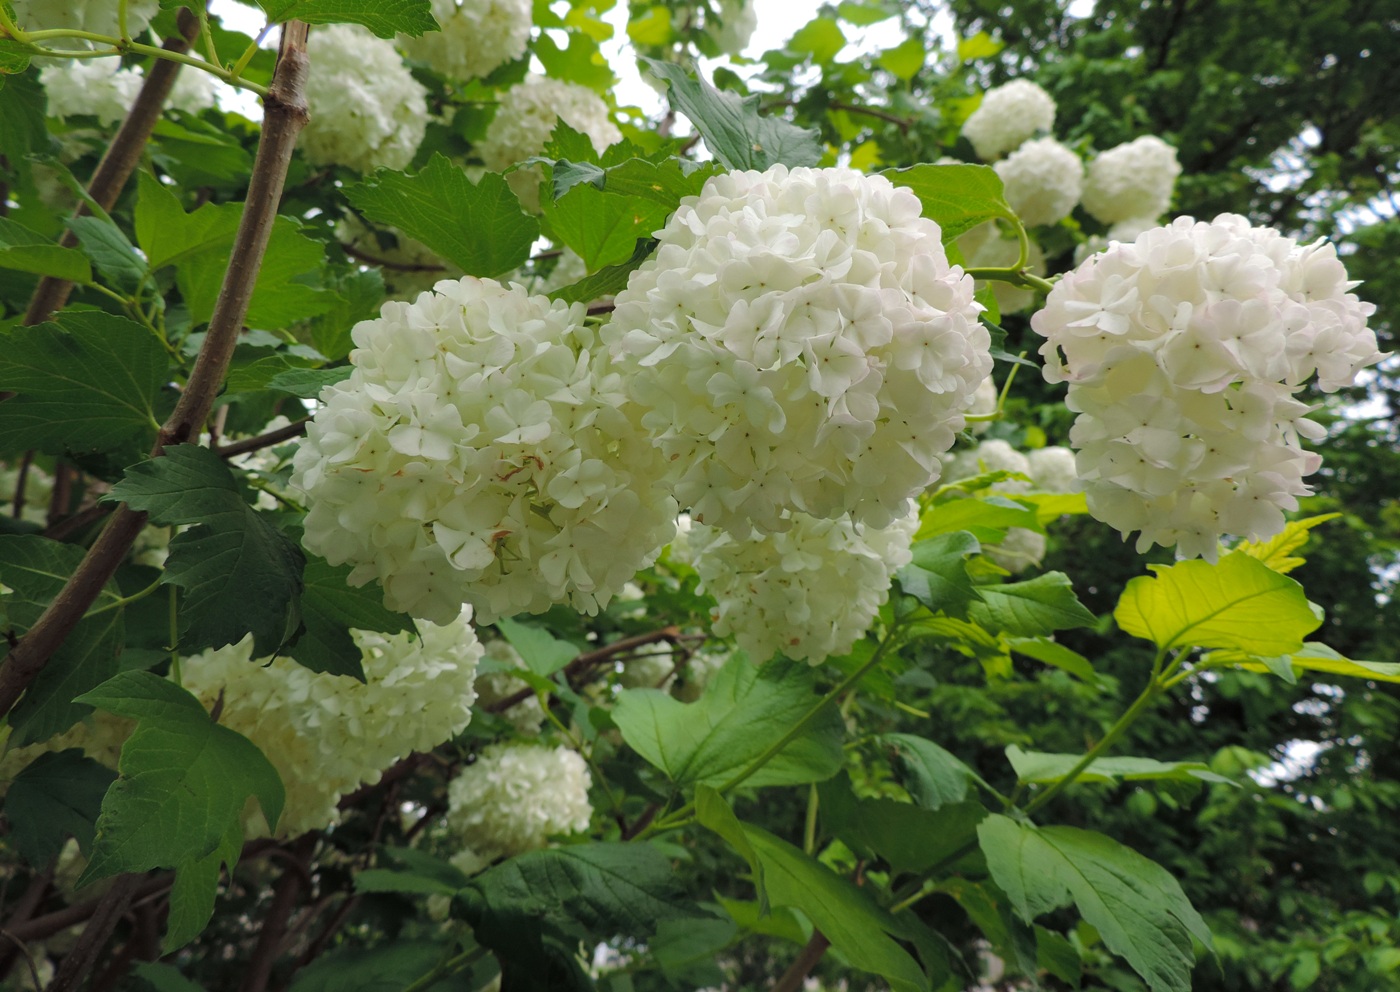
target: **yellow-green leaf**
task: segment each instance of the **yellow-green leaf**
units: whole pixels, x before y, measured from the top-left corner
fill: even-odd
[[[1304,563],[1305,558],[1292,554],[1307,544],[1311,529],[1341,516],[1339,512],[1335,512],[1288,522],[1282,532],[1265,541],[1241,543],[1237,550],[1261,561],[1276,572],[1286,574]]]

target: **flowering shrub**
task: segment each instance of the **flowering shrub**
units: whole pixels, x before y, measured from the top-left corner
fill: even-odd
[[[586,764],[580,754],[561,746],[552,748],[534,745],[493,745],[482,750],[448,785],[447,825],[475,856],[484,862],[544,847],[552,835],[580,832],[587,829],[593,812],[587,796],[592,781]]]

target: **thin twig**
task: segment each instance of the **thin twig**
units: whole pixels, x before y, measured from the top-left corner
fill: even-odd
[[[307,24],[294,20],[284,23],[281,53],[265,103],[264,123],[243,215],[232,248],[230,261],[201,350],[177,406],[158,433],[151,457],[163,455],[166,446],[196,438],[209,414],[232,357],[271,232],[297,137],[309,118],[303,89],[309,63],[306,50]],[[144,526],[147,516],[122,505],[110,519],[67,584],[0,666],[0,716],[7,714],[99,595]]]
[[[309,890],[312,883],[308,863],[316,841],[316,834],[306,834],[295,843],[292,851],[287,851],[288,864],[275,888],[272,903],[264,917],[257,942],[240,987],[240,992],[264,992],[282,947],[288,923],[298,904],[304,890]]]
[[[796,992],[802,988],[808,975],[824,955],[831,942],[818,930],[814,930],[809,940],[792,964],[773,987],[771,992]]]
[[[258,436],[239,440],[214,449],[220,457],[228,458],[265,448],[304,434],[311,418],[307,417],[285,426]]]
[[[376,256],[352,245],[341,243],[340,247],[350,257],[362,262],[378,266],[392,271],[413,272],[446,272],[446,266],[433,263],[413,263],[393,261]]]
[[[596,665],[645,645],[661,642],[677,643],[682,637],[679,628],[673,626],[623,639],[589,652],[582,653],[566,665],[563,670],[565,677],[571,679],[579,676]],[[534,695],[535,689],[528,687],[500,699],[485,707],[486,712],[496,714],[503,712]]]
[[[92,917],[101,904],[101,898],[94,898],[33,918],[25,923],[14,926],[10,932],[15,938],[25,942],[44,940],[53,935],[85,921]],[[173,876],[168,873],[144,880],[133,899],[143,899],[169,890],[173,882]]]
[[[99,901],[72,951],[64,957],[45,992],[73,992],[81,986],[88,973],[98,961],[115,928],[127,911],[142,882],[142,875],[125,874],[117,877],[108,891]]]

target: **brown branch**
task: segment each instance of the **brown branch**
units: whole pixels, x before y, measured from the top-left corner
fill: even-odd
[[[34,450],[28,450],[22,457],[21,462],[18,468],[12,504],[12,517],[16,519],[21,518],[25,505],[25,494],[28,477],[32,465],[34,454]]]
[[[329,942],[344,925],[360,902],[361,897],[357,894],[346,898],[331,919],[310,943],[297,959],[292,968],[293,973],[310,963],[322,953]]]
[[[285,852],[288,856],[288,866],[276,885],[272,903],[264,917],[258,940],[240,986],[240,992],[265,992],[270,977],[281,950],[288,923],[299,902],[304,889],[309,890],[311,883],[308,862],[316,841],[316,834],[307,834],[297,841],[292,851]]]
[[[240,440],[214,449],[220,457],[228,458],[265,448],[304,434],[311,418],[307,417],[285,426],[258,436]]]
[[[264,101],[264,122],[244,212],[234,241],[229,264],[200,352],[177,406],[159,432],[151,455],[159,458],[167,445],[178,444],[198,436],[226,373],[244,319],[270,235],[297,137],[309,118],[303,91],[308,68],[306,23],[294,20],[284,23],[282,46],[271,86]],[[107,584],[147,520],[145,515],[122,505],[112,516],[68,583],[0,666],[0,716],[7,714]]]
[[[94,898],[59,909],[15,926],[9,931],[15,939],[26,942],[42,940],[91,918],[102,903],[101,898]],[[169,889],[173,882],[173,876],[167,873],[144,880],[135,892],[134,899],[143,899],[163,892]]]
[[[643,831],[653,821],[660,809],[660,803],[651,802],[632,824],[628,825],[624,824],[619,838],[624,841],[630,841]]]
[[[51,526],[60,519],[68,515],[76,472],[76,468],[59,459],[55,464],[51,493],[47,512],[46,525]]]
[[[160,58],[147,75],[134,103],[99,163],[89,183],[88,194],[105,210],[110,210],[139,162],[172,88],[182,63]],[[25,325],[40,324],[65,305],[73,288],[73,282],[53,277],[44,277],[37,285],[24,318]],[[164,50],[180,53],[187,52],[197,34],[199,25],[198,18],[185,8],[181,8],[178,17],[179,34],[168,38],[163,45]],[[77,238],[66,229],[58,244],[69,248],[77,244]],[[75,217],[87,213],[87,203],[80,203]]]
[[[900,128],[901,132],[907,133],[913,125],[914,121],[879,109],[838,102],[834,102],[828,105],[829,109],[864,115],[893,124]]]
[[[114,508],[111,503],[97,503],[76,513],[58,520],[42,532],[42,536],[52,540],[63,541],[85,527],[101,520],[113,512]]]
[[[830,944],[829,940],[818,930],[814,930],[812,936],[792,964],[773,987],[771,992],[797,992],[803,987],[805,980],[810,972],[822,958]]]
[[[98,961],[115,928],[127,911],[142,881],[142,877],[134,874],[126,874],[117,877],[108,891],[99,901],[72,951],[64,957],[45,992],[75,992]]]
[[[51,868],[36,875],[16,902],[3,925],[3,933],[10,934],[18,926],[29,921],[48,893],[52,881],[53,873]],[[24,948],[21,941],[7,941],[0,949],[0,980],[5,977],[13,965],[15,959]]]
[[[679,628],[673,626],[623,639],[589,652],[582,653],[564,667],[563,672],[568,679],[580,676],[591,668],[620,654],[624,654],[645,645],[661,642],[675,643],[681,639]],[[483,709],[486,713],[499,714],[534,695],[535,689],[528,687],[499,699]]]
[[[410,272],[446,272],[446,266],[430,263],[410,263],[393,261],[376,256],[348,244],[341,243],[340,246],[347,255],[355,260],[374,265],[393,271]]]

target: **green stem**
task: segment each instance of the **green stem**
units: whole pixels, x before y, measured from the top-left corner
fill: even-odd
[[[259,45],[262,38],[266,33],[267,27],[257,37],[253,39],[231,68],[230,73],[230,81],[232,82],[238,79],[259,50]]]
[[[819,796],[816,784],[814,783],[809,786],[809,796],[804,833],[804,851],[809,857],[815,854],[816,838],[819,804]]]
[[[178,685],[182,685],[178,632],[178,611],[177,588],[173,583],[169,588],[168,627],[171,662],[170,674],[173,681]]]
[[[118,0],[118,28],[120,37],[124,40],[130,40],[129,19],[128,14],[129,0]]]
[[[1023,812],[1029,814],[1042,807],[1077,779],[1090,765],[1107,751],[1156,699],[1165,689],[1158,680],[1165,651],[1159,650],[1153,666],[1152,676],[1147,686],[1128,709],[1093,747],[1062,777],[1050,785],[1047,789],[1036,796],[1024,807]]]
[[[222,62],[217,53],[207,9],[203,3],[197,6],[197,13],[200,23],[200,32],[205,45],[208,61],[215,65],[222,66]]]
[[[261,97],[267,97],[267,87],[242,80],[218,64],[190,55],[135,41],[85,31],[68,29],[48,29],[34,32],[11,32],[15,40],[29,47],[34,54],[50,57],[86,58],[133,53],[176,62],[208,72],[229,83],[249,90]],[[36,43],[59,38],[73,38],[110,46],[110,51],[58,50],[44,48]]]
[[[99,615],[114,609],[118,609],[147,597],[156,591],[162,584],[162,579],[157,579],[156,581],[139,591],[131,595],[117,599],[105,605],[90,611],[84,616],[88,618]]]
[[[403,992],[423,992],[444,978],[454,975],[462,971],[486,954],[486,948],[478,946],[441,961],[431,970],[405,987]]]

